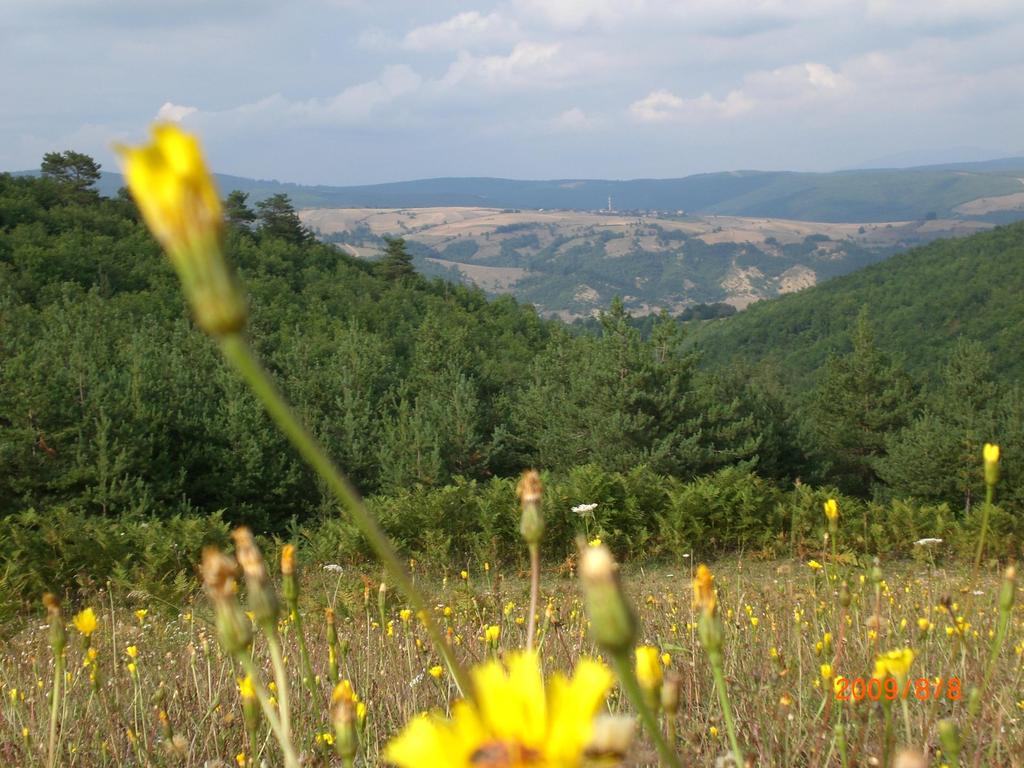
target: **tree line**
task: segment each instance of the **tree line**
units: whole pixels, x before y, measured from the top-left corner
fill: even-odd
[[[236,190],[225,198],[226,246],[252,301],[250,336],[303,417],[364,494],[392,496],[464,482],[510,477],[532,465],[562,476],[583,465],[621,474],[638,468],[687,481],[732,467],[781,488],[798,480],[829,484],[859,498],[913,497],[962,509],[974,502],[981,488],[980,444],[1004,442],[1006,503],[1020,503],[1019,457],[1023,444],[1020,389],[995,378],[984,346],[964,343],[946,360],[939,385],[913,378],[874,343],[870,310],[861,312],[851,345],[829,356],[811,392],[797,393],[769,365],[705,364],[680,321],[665,314],[638,324],[616,300],[588,333],[571,329],[508,297],[489,300],[477,289],[419,277],[402,239],[389,240],[380,261],[361,261],[311,236],[285,194],[252,205]],[[334,509],[329,497],[190,320],[172,271],[126,196],[104,199],[91,189],[100,167],[84,155],[50,153],[39,178],[0,176],[0,515],[60,505],[88,515],[151,515],[165,518],[224,510],[224,517],[271,532]]]

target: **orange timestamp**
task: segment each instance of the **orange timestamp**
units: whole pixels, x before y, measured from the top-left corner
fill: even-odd
[[[922,701],[935,700],[943,698],[952,701],[959,701],[962,697],[961,681],[958,677],[944,678],[908,678],[901,684],[894,676],[881,679],[874,677],[867,678],[859,677],[855,678],[837,677],[833,680],[836,701],[873,701],[902,699],[906,700],[912,698]]]

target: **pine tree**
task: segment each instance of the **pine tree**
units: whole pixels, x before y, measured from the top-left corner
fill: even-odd
[[[228,194],[225,203],[225,218],[232,225],[244,228],[250,228],[257,218],[256,213],[248,206],[247,202],[249,194],[238,190],[234,190]]]
[[[101,165],[88,155],[71,150],[61,152],[50,152],[45,154],[41,163],[41,172],[43,176],[56,180],[68,191],[70,196],[78,202],[97,197],[98,192],[92,188],[101,178]]]
[[[278,238],[287,242],[295,244],[300,244],[312,241],[313,237],[309,230],[302,224],[287,194],[283,193],[278,193],[256,204],[260,235]]]
[[[386,245],[384,255],[376,264],[376,273],[383,278],[393,281],[399,281],[416,275],[411,254],[408,253],[404,239],[400,238],[385,238]]]
[[[875,344],[866,306],[858,316],[852,339],[852,351],[845,355],[832,355],[825,364],[823,377],[817,389],[811,409],[812,421],[810,428],[821,456],[825,475],[822,479],[835,484],[850,494],[869,495],[878,481],[876,462],[886,454],[886,437],[907,425],[913,411],[915,395],[908,376]]]

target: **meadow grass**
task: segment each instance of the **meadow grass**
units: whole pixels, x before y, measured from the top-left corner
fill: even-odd
[[[944,717],[960,723],[964,755],[978,755],[964,765],[1024,765],[1024,695],[1022,687],[1024,637],[1019,600],[980,710],[969,729],[968,691],[982,682],[996,630],[999,578],[990,574],[971,579],[968,567],[907,561],[886,567],[880,581],[872,581],[871,567],[813,568],[798,560],[760,562],[737,558],[715,563],[718,606],[724,629],[724,672],[744,751],[758,765],[843,765],[836,725],[842,724],[848,765],[876,765],[907,746],[929,756],[929,765],[949,764],[941,752],[937,726]],[[238,687],[243,670],[218,644],[209,602],[201,595],[178,609],[137,594],[113,594],[100,590],[84,601],[98,618],[87,652],[79,631],[69,627],[66,681],[60,693],[57,764],[65,766],[151,766],[280,765],[280,755],[263,719],[247,734]],[[338,633],[340,678],[349,680],[367,711],[359,730],[359,764],[378,765],[382,748],[417,712],[448,709],[458,694],[420,624],[397,595],[385,591],[383,603],[373,574],[309,566],[301,578],[304,630],[315,678],[311,691],[303,686],[294,618],[279,621],[290,685],[292,739],[305,765],[340,765],[332,749],[330,666],[324,608],[334,608]],[[680,708],[671,728],[683,765],[713,765],[730,752],[707,658],[697,637],[697,615],[691,603],[689,560],[680,565],[626,570],[624,583],[641,621],[640,641],[658,648],[667,675],[679,675]],[[528,576],[470,564],[445,578],[416,575],[459,659],[470,666],[526,645]],[[0,685],[4,689],[0,721],[0,765],[47,766],[47,739],[54,660],[45,622],[28,616],[0,653]],[[546,672],[572,669],[581,657],[602,655],[591,641],[575,580],[549,572],[542,581],[537,642]],[[908,677],[945,681],[922,702],[912,690],[906,702],[837,701],[830,675],[870,679],[878,654],[903,647],[915,651]],[[657,764],[649,739],[637,737],[624,764]],[[257,633],[251,656],[271,681],[265,638]],[[634,711],[616,688],[606,705],[612,714]],[[849,583],[849,608],[841,606],[839,580]]]

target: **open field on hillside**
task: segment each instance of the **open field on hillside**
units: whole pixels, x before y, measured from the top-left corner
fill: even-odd
[[[644,231],[646,225],[655,224],[667,230],[682,232],[710,243],[729,242],[747,242],[762,243],[771,237],[784,244],[800,242],[810,235],[824,235],[833,240],[851,239],[868,245],[880,245],[910,238],[921,232],[937,236],[964,235],[991,228],[990,223],[949,219],[914,222],[847,223],[813,222],[783,219],[712,215],[671,217],[663,216],[630,216],[621,214],[562,210],[508,210],[468,207],[433,207],[398,209],[357,208],[325,208],[302,210],[300,215],[304,223],[325,235],[353,230],[362,227],[379,236],[403,236],[432,245],[444,244],[460,237],[503,236],[500,228],[528,228],[524,225],[555,229],[561,233],[576,234],[593,230],[616,232]]]
[[[998,651],[989,688],[973,723],[967,712],[968,691],[982,683],[996,625],[998,578],[991,574],[972,579],[967,568],[922,559],[884,566],[881,582],[872,582],[870,569],[853,565],[809,567],[806,559],[759,562],[741,558],[713,564],[724,633],[726,679],[743,746],[759,765],[841,765],[835,726],[843,724],[850,765],[877,765],[882,758],[887,727],[892,743],[927,753],[927,765],[949,764],[938,741],[937,723],[949,717],[962,728],[965,760],[981,751],[980,765],[1024,765],[1024,630],[1019,599],[1007,640]],[[181,606],[164,605],[140,593],[110,595],[101,589],[66,609],[92,607],[99,620],[86,654],[82,636],[69,626],[67,681],[61,693],[59,740],[61,766],[222,766],[279,764],[279,754],[262,717],[247,730],[237,683],[242,671],[221,651],[205,596]],[[380,606],[374,569],[329,565],[309,568],[301,583],[305,629],[315,678],[308,689],[302,686],[295,623],[285,618],[279,623],[289,676],[293,739],[309,766],[335,765],[329,713],[332,681],[323,610],[331,606],[337,616],[339,677],[348,680],[366,707],[358,765],[378,765],[382,746],[415,714],[432,708],[447,713],[459,694],[417,622],[405,613],[401,598],[389,591]],[[678,563],[652,569],[628,568],[624,582],[641,617],[640,641],[658,648],[665,676],[679,675],[682,690],[676,743],[687,765],[713,765],[729,751],[705,653],[697,639],[690,593],[692,564],[685,555]],[[523,646],[528,584],[517,572],[500,573],[483,563],[456,564],[445,579],[419,577],[459,658],[472,665]],[[25,768],[44,765],[53,670],[45,621],[29,616],[0,651],[0,763]],[[596,655],[568,563],[543,578],[539,646],[546,673],[572,669],[581,657]],[[884,705],[851,684],[849,701],[837,701],[835,677],[871,680],[877,654],[906,647],[913,650],[908,698]],[[652,765],[655,761],[649,742],[639,737],[630,750],[626,765]],[[630,711],[616,688],[606,706],[610,714]],[[839,582],[850,584],[850,607],[840,605]],[[264,659],[266,647],[257,633],[254,658]]]
[[[955,219],[855,224],[717,215],[628,215],[616,212],[438,207],[394,209],[356,208],[319,208],[300,212],[305,224],[358,258],[375,258],[381,251],[384,236],[402,236],[418,249],[419,267],[429,273],[457,275],[491,293],[510,293],[539,307],[544,313],[568,320],[593,314],[619,295],[633,314],[642,315],[667,309],[674,314],[697,302],[723,302],[741,308],[756,300],[795,291],[884,258],[902,248],[941,237],[967,235],[993,226],[985,222]]]

